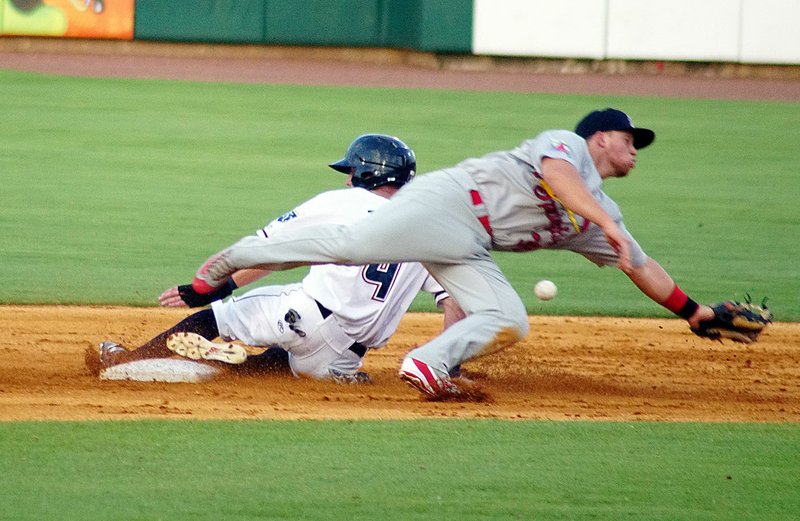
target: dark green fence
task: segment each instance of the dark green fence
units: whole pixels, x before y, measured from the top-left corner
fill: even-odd
[[[134,39],[220,43],[249,43],[254,44],[398,48],[437,52],[470,53],[471,49],[473,4],[471,0],[192,0],[136,0]]]

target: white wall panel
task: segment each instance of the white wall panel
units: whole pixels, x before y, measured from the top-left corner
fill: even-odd
[[[800,0],[742,0],[741,61],[753,63],[788,63],[796,64],[800,63]]]
[[[474,0],[473,49],[474,54],[516,56],[569,57],[599,59],[604,59],[607,21],[605,0]]]
[[[655,59],[701,61],[734,61],[738,59],[739,45],[740,8],[738,0],[675,0],[663,1],[639,0],[609,0],[608,59]]]
[[[473,37],[473,53],[483,55],[567,58],[728,62],[734,63],[800,64],[800,0],[474,0]]]

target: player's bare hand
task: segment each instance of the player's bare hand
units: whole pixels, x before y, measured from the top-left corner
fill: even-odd
[[[182,298],[180,294],[177,286],[168,289],[163,292],[159,297],[159,304],[164,307],[188,307],[186,303]]]
[[[611,223],[603,228],[604,233],[607,241],[618,254],[619,258],[617,266],[625,273],[630,273],[633,268],[631,263],[630,244],[628,237],[616,223]]]
[[[692,316],[687,320],[689,324],[692,329],[697,329],[702,321],[712,320],[715,316],[714,310],[710,306],[701,304]]]

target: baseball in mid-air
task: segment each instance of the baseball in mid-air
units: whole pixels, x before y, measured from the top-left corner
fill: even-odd
[[[534,288],[535,295],[541,300],[547,301],[552,299],[556,296],[557,292],[557,287],[552,281],[548,280],[541,280],[537,282]]]

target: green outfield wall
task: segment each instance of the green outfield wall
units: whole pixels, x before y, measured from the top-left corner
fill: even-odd
[[[267,2],[256,0],[171,0],[167,2],[160,0],[137,0],[135,10],[134,39],[221,43],[263,43],[264,37],[265,15]]]
[[[435,52],[470,53],[472,41],[472,0],[261,0],[136,0],[134,40],[199,41],[213,43],[240,43],[284,45],[401,48]]]

